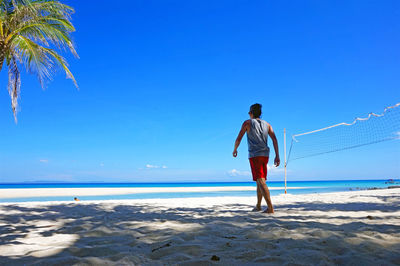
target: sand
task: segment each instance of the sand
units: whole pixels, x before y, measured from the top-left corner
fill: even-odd
[[[255,197],[234,197],[103,201],[10,203],[0,204],[0,265],[176,265],[372,265],[400,265],[400,189],[375,190],[303,195],[280,195],[272,197],[276,210],[274,216],[258,212],[250,212],[254,205]]]

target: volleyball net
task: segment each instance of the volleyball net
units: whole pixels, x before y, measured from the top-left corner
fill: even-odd
[[[369,113],[365,118],[355,118],[353,122],[349,123],[341,123],[323,128],[299,134],[292,135],[291,143],[286,161],[286,165],[291,161],[314,156],[345,150],[390,140],[400,139],[400,103],[385,108],[382,113]]]

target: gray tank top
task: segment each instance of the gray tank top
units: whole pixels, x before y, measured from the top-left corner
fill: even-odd
[[[249,153],[249,158],[261,156],[264,156],[269,157],[269,154],[270,150],[267,143],[268,139],[269,124],[265,121],[260,119],[261,120],[255,119],[251,119],[251,124],[249,132],[247,132],[248,149]]]

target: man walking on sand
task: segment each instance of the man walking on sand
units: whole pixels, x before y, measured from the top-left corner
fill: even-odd
[[[277,168],[280,164],[280,160],[277,139],[273,130],[270,124],[260,118],[262,106],[261,104],[256,103],[251,106],[249,113],[250,119],[244,122],[236,140],[233,153],[233,157],[237,157],[237,149],[245,133],[247,133],[248,148],[249,154],[249,158],[253,179],[253,181],[257,181],[257,203],[253,211],[261,211],[261,207],[262,197],[264,197],[268,207],[264,212],[269,213],[274,213],[274,211],[270,196],[269,190],[266,184],[267,170],[267,165],[269,158],[269,154],[270,150],[267,141],[269,135],[272,140],[275,152],[275,158],[274,163]]]

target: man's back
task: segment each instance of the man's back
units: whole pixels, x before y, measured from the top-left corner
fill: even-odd
[[[249,158],[261,156],[269,157],[269,152],[270,150],[268,146],[268,137],[269,129],[270,125],[265,121],[258,118],[259,119],[249,119],[249,129],[247,132],[248,148],[249,154]]]

